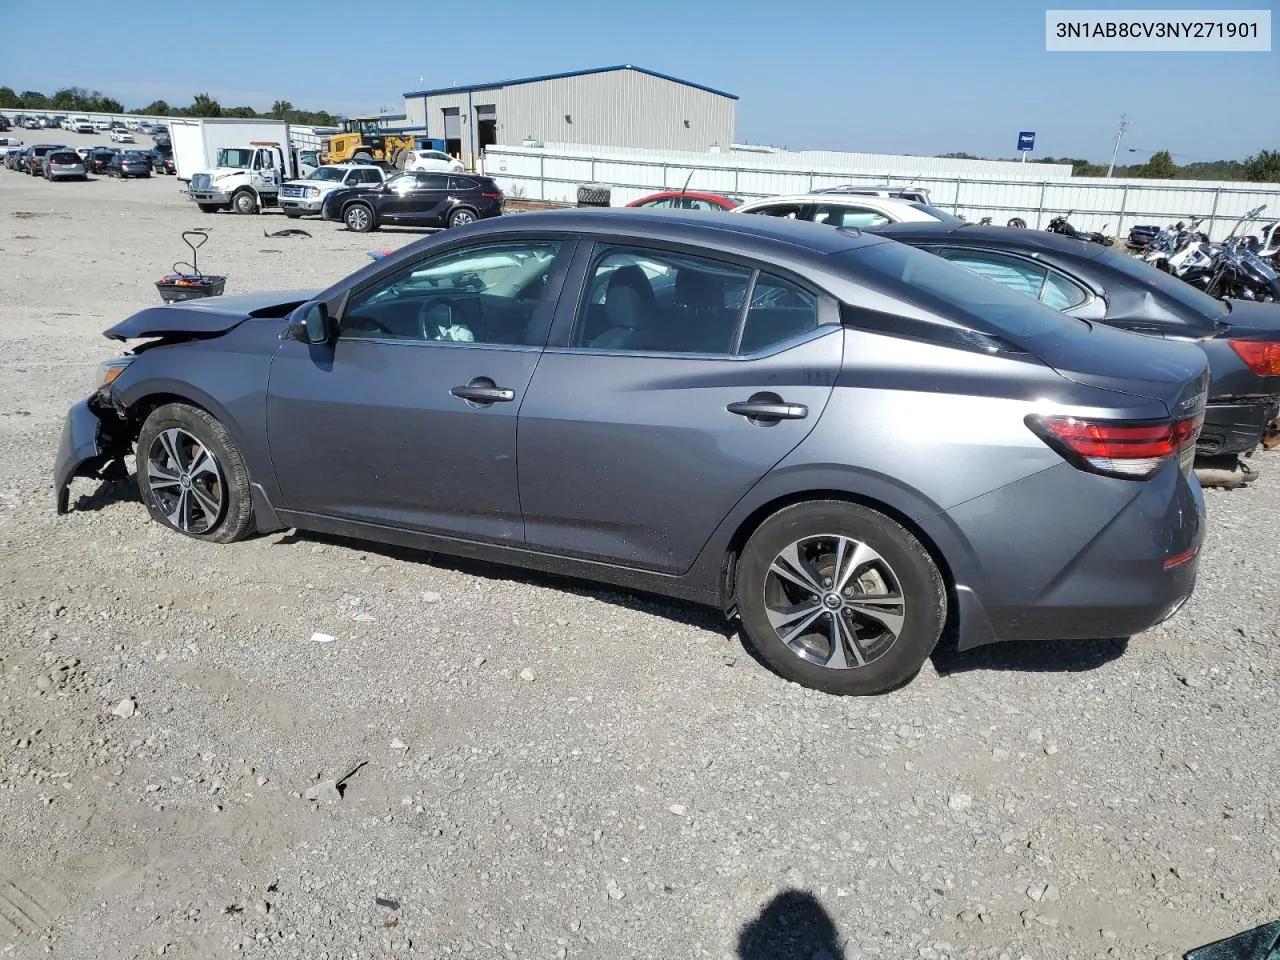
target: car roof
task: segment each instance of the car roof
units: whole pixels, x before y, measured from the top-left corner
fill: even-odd
[[[810,193],[777,196],[748,201],[752,205],[759,203],[811,203],[836,204],[847,203],[851,205],[869,201],[918,210],[917,201],[896,197],[886,197],[872,194]]]
[[[967,223],[943,222],[914,222],[889,224],[874,228],[875,233],[909,242],[960,242],[1025,252],[1059,254],[1079,258],[1092,259],[1101,255],[1108,248],[1085,241],[1046,231]]]
[[[615,233],[642,240],[666,241],[730,249],[745,255],[767,256],[771,251],[819,257],[881,243],[883,239],[852,230],[835,230],[825,226],[780,218],[740,216],[730,212],[649,209],[620,207],[542,211],[485,220],[467,227],[474,232],[516,232],[548,230],[601,235],[605,238]]]

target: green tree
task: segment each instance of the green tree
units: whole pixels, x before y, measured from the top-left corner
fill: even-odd
[[[48,107],[48,98],[41,92],[28,90],[23,92],[19,98],[19,106],[25,109],[43,109]]]
[[[1174,179],[1177,175],[1177,168],[1173,161],[1169,151],[1159,151],[1152,154],[1150,158],[1135,171],[1134,176],[1149,179]]]
[[[0,108],[14,108],[20,106],[20,101],[18,95],[11,87],[4,86],[0,88]]]
[[[211,118],[222,116],[221,104],[206,93],[197,93],[191,105],[186,111],[190,116]]]
[[[1256,155],[1248,157],[1243,164],[1243,172],[1246,180],[1254,182],[1280,183],[1280,151],[1274,150],[1263,150]]]
[[[170,106],[165,100],[161,99],[154,101],[146,106],[130,111],[136,114],[156,116],[181,115],[184,111],[179,110]]]
[[[285,120],[291,119],[292,115],[296,112],[292,103],[287,100],[277,100],[273,104],[268,114],[268,116],[278,119]]]
[[[250,119],[258,117],[258,113],[252,107],[244,106],[237,106],[239,107],[223,108],[221,115],[227,117]]]

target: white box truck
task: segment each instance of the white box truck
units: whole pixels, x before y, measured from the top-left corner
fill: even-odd
[[[170,121],[170,133],[177,178],[188,182],[188,197],[207,213],[225,210],[243,214],[255,213],[278,204],[280,188],[285,181],[305,176],[314,167],[301,161],[291,139],[290,125],[284,121],[211,118],[178,118]]]

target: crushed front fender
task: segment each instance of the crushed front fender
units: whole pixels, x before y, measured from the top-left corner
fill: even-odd
[[[65,420],[54,471],[54,480],[57,514],[66,514],[69,510],[69,485],[75,477],[103,478],[114,472],[124,475],[124,459],[131,451],[131,442],[127,435],[125,422],[119,419],[96,396],[75,404],[69,411]]]

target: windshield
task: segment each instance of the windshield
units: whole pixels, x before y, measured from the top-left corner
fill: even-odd
[[[344,178],[346,171],[340,168],[332,167],[323,167],[314,171],[305,179],[309,180],[324,181],[340,181]]]
[[[961,218],[953,215],[924,202],[915,202],[911,204],[914,208],[918,209],[943,222],[966,222]]]
[[[1067,327],[1089,324],[1052,309],[1025,295],[949,262],[940,257],[894,241],[851,250],[846,254],[860,267],[889,282],[888,286],[908,300],[918,302],[920,293],[934,302],[926,305],[935,308],[938,301],[952,309],[945,311],[956,321],[982,332],[1009,335],[1025,346],[1030,340],[1048,335],[1061,335]],[[963,318],[953,317],[958,310]]]
[[[218,152],[215,166],[220,168],[249,169],[252,161],[253,150],[245,148],[222,148]]]
[[[1107,248],[1095,261],[1119,272],[1211,320],[1220,318],[1225,314],[1224,304],[1189,284],[1139,259]]]

